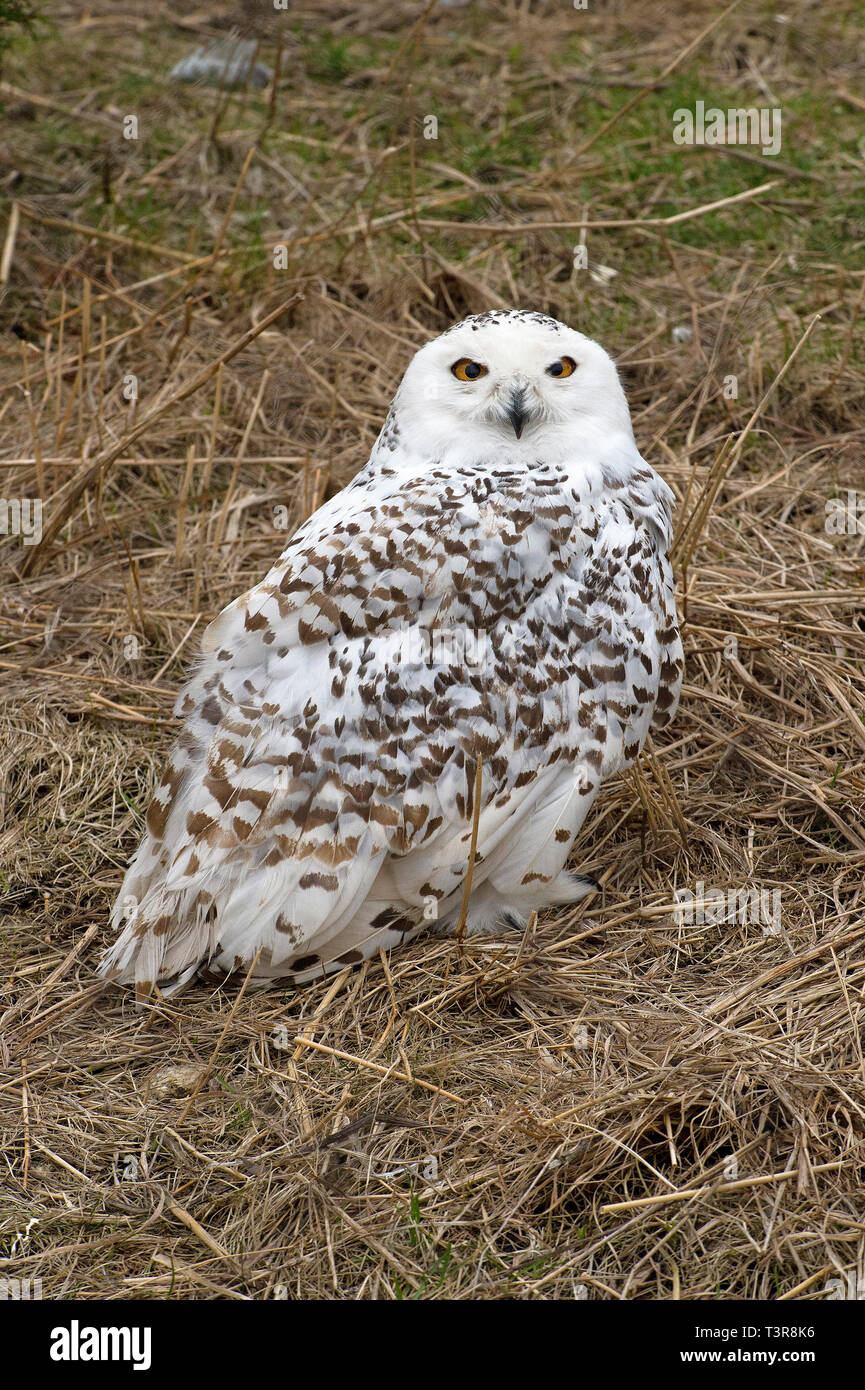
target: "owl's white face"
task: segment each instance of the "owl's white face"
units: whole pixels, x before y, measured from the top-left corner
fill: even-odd
[[[492,312],[464,320],[419,350],[407,370],[394,403],[401,430],[406,426],[413,441],[420,441],[423,451],[435,455],[459,448],[520,454],[543,449],[545,457],[622,437],[633,446],[633,436],[627,403],[614,364],[603,347],[563,324],[533,312]]]

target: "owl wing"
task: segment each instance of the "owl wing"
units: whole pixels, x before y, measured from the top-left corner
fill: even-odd
[[[570,508],[553,483],[528,498],[525,477],[458,474],[443,468],[421,479],[401,476],[353,486],[319,511],[301,530],[263,581],[220,613],[206,633],[199,667],[177,701],[176,711],[185,721],[146,817],[146,834],[124,880],[111,920],[120,933],[103,963],[103,973],[148,990],[154,982],[181,981],[212,957],[226,968],[257,962],[256,973],[295,974],[353,948],[345,930],[367,900],[380,908],[354,927],[354,936],[370,935],[393,894],[413,898],[418,919],[426,902],[452,892],[466,866],[477,756],[485,760],[483,839],[501,826],[515,791],[528,806],[526,786],[545,771],[541,747],[504,755],[507,728],[524,717],[536,725],[541,707],[515,678],[506,652],[483,670],[464,641],[496,640],[509,623],[518,626],[528,605],[550,582],[571,529]],[[429,873],[381,871],[394,858],[407,861],[421,845],[429,849]]]
[[[314,515],[261,583],[222,612],[205,634],[201,664],[177,703],[185,723],[147,816],[147,832],[122,886],[112,921],[121,930],[101,969],[142,988],[181,982],[208,960],[223,970],[253,966],[255,975],[304,977],[393,944],[419,928],[431,903],[448,912],[458,900],[468,859],[478,758],[483,774],[475,883],[524,894],[559,868],[602,779],[639,750],[660,688],[654,620],[663,621],[658,539],[636,514],[638,497],[577,503],[565,471],[536,462],[531,469],[483,465],[363,478]]]

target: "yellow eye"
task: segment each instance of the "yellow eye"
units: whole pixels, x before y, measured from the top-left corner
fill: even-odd
[[[464,358],[458,360],[451,368],[452,373],[459,381],[474,381],[486,375],[488,371],[487,367],[470,359]]]
[[[550,365],[546,370],[548,374],[554,377],[559,378],[567,377],[573,374],[577,366],[576,362],[571,357],[563,357]]]

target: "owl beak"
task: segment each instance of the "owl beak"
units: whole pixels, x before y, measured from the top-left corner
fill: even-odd
[[[506,413],[517,438],[520,439],[528,413],[526,409],[525,388],[514,388],[511,393]]]

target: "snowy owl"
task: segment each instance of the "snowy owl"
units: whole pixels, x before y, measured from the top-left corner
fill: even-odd
[[[649,732],[668,725],[678,703],[683,664],[669,557],[672,492],[636,450],[627,402],[611,358],[595,341],[538,312],[508,311],[470,316],[421,348],[410,363],[367,463],[351,483],[303,524],[263,581],[225,608],[206,631],[199,665],[175,707],[185,722],[147,816],[145,836],[125,877],[111,921],[120,933],[100,966],[102,974],[146,992],[178,990],[197,970],[250,972],[253,981],[313,979],[409,940],[424,929],[452,930],[459,916],[475,826],[477,835],[467,932],[524,923],[532,909],[578,901],[594,883],[567,866],[576,837],[604,780],[635,759]]]

